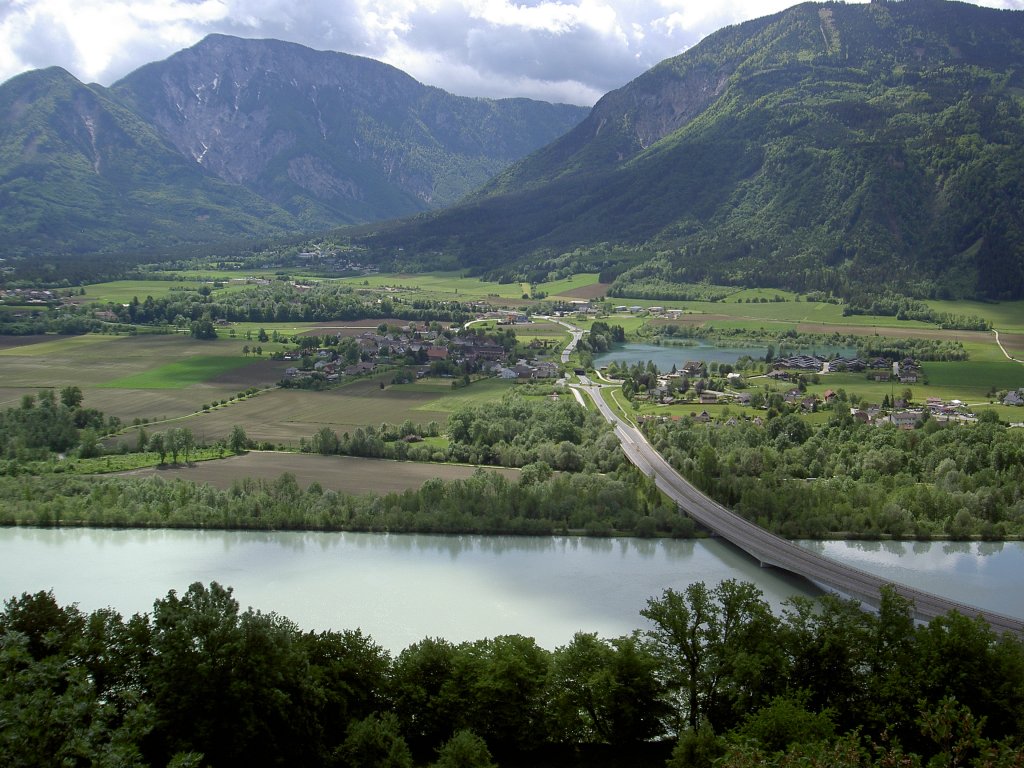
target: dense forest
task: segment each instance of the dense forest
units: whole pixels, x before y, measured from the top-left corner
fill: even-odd
[[[764,527],[785,536],[814,538],[835,535],[871,538],[881,536],[964,539],[978,536],[997,539],[1024,534],[1024,430],[1012,429],[987,416],[975,424],[944,426],[928,418],[919,429],[909,430],[861,424],[846,414],[835,415],[828,423],[815,428],[795,414],[775,416],[760,427],[750,422],[698,424],[687,418],[675,423],[651,422],[645,427],[653,445],[692,482],[731,509]]]
[[[242,609],[228,587],[198,584],[156,600],[152,612],[125,618],[109,608],[90,612],[59,604],[51,593],[24,594],[6,601],[0,620],[0,761],[11,768],[34,766],[350,766],[356,768],[531,766],[721,766],[1016,766],[1024,757],[1024,645],[1008,635],[998,638],[984,623],[954,613],[915,627],[908,602],[888,591],[878,615],[836,598],[794,598],[776,616],[753,584],[727,581],[712,587],[701,582],[650,599],[641,611],[648,629],[609,640],[581,630],[565,645],[548,651],[526,636],[510,635],[456,644],[428,637],[393,656],[358,630],[306,632],[281,615]]]
[[[351,495],[324,489],[316,482],[303,490],[287,472],[275,480],[244,480],[224,491],[184,481],[59,475],[0,477],[0,525],[158,527],[236,529],[519,534],[544,535],[569,531],[601,536],[621,532],[645,536],[668,535],[686,537],[694,535],[693,522],[665,503],[651,482],[629,467],[613,474],[553,473],[545,464],[529,464],[516,482],[482,469],[466,480],[430,480],[417,490],[381,494]]]

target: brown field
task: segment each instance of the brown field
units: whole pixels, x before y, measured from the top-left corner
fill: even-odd
[[[198,342],[186,336],[166,335],[114,336],[87,335],[76,337],[0,337],[0,342],[33,340],[25,344],[8,343],[0,346],[0,368],[3,378],[0,390],[0,407],[10,407],[18,403],[23,394],[33,394],[40,389],[76,385],[82,387],[85,405],[121,419],[126,424],[136,419],[158,420],[179,418],[200,410],[203,404],[228,399],[251,386],[261,388],[277,384],[289,364],[253,356],[248,364],[181,389],[111,388],[108,383],[198,355],[217,355],[240,358],[244,340],[222,340],[214,342]]]
[[[601,283],[597,283],[562,292],[557,295],[570,298],[584,299],[589,300],[604,297],[611,284]]]
[[[198,462],[191,467],[149,468],[118,474],[122,476],[143,477],[179,478],[223,489],[229,489],[233,482],[249,478],[272,480],[287,472],[295,476],[300,487],[304,489],[316,481],[325,489],[354,494],[376,492],[381,493],[419,488],[425,481],[435,478],[446,480],[467,479],[478,469],[472,466],[394,461],[364,458],[254,451],[243,455],[217,460]],[[515,482],[519,476],[518,469],[492,468]]]
[[[1000,332],[999,338],[1006,351],[1011,355],[1019,359],[1024,357],[1024,334],[1018,333],[1004,333]]]
[[[447,420],[447,412],[423,408],[442,396],[436,391],[422,390],[412,387],[388,387],[381,391],[379,383],[390,381],[391,374],[382,374],[335,389],[318,392],[290,389],[272,389],[261,393],[256,397],[226,405],[205,413],[197,413],[178,420],[172,426],[189,427],[200,442],[212,442],[229,435],[233,425],[241,425],[250,439],[297,447],[301,438],[310,439],[321,426],[328,426],[339,433],[352,432],[358,427],[383,423],[400,423],[407,419],[420,424],[436,421],[443,425]]]
[[[0,335],[0,350],[7,349],[52,341],[55,337],[46,335],[19,336],[5,335]]]

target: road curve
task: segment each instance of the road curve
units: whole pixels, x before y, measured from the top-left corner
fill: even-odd
[[[877,576],[826,558],[767,531],[759,526],[744,519],[708,497],[687,481],[651,446],[641,432],[618,417],[602,398],[600,386],[579,386],[588,393],[603,416],[614,425],[616,434],[628,459],[646,474],[653,477],[658,488],[677,503],[681,509],[704,527],[748,553],[762,564],[777,567],[801,576],[822,587],[859,600],[873,606],[879,605],[881,588],[891,584],[899,594],[912,601],[918,618],[927,620],[954,610],[966,616],[980,616],[998,633],[1009,632],[1019,637],[1024,636],[1024,624],[1021,620],[953,601],[931,593],[887,581]]]

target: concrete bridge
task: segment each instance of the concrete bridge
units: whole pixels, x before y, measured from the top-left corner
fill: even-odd
[[[1024,638],[1024,624],[1021,620],[953,601],[924,591],[889,582],[877,576],[826,558],[767,531],[759,526],[742,518],[708,497],[687,481],[650,445],[640,431],[617,416],[602,398],[601,388],[584,379],[580,388],[588,393],[604,417],[615,425],[615,432],[628,459],[647,475],[653,477],[658,488],[677,503],[681,509],[704,527],[735,545],[766,566],[778,567],[805,578],[821,587],[861,601],[871,606],[878,607],[882,587],[890,585],[901,595],[913,602],[917,618],[927,620],[954,610],[968,617],[980,616],[998,633],[1008,632]]]

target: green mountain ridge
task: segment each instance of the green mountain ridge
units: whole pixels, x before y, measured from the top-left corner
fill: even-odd
[[[181,156],[151,128],[99,86],[85,86],[60,67],[23,74],[0,86],[0,225],[7,255],[25,248],[39,253],[142,248],[149,243],[263,234],[293,225],[289,215],[244,189],[221,182]]]
[[[850,293],[883,287],[923,295],[1018,298],[1024,289],[1024,12],[993,10],[946,0],[904,0],[865,4],[805,3],[778,14],[721,30],[602,99],[580,126],[500,174],[467,202],[446,211],[389,227],[363,242],[384,253],[398,244],[425,261],[442,252],[476,272],[504,278],[537,278],[559,269],[601,269],[623,295],[660,285],[704,280]]]
[[[109,88],[84,84],[58,67],[26,73],[0,84],[0,228],[7,257],[24,258],[163,249],[177,245],[320,231],[341,225],[395,218],[453,203],[509,164],[565,132],[586,115],[586,108],[520,99],[494,100],[460,97],[421,84],[401,71],[377,61],[270,40],[247,40],[215,34],[164,61],[146,65]]]

